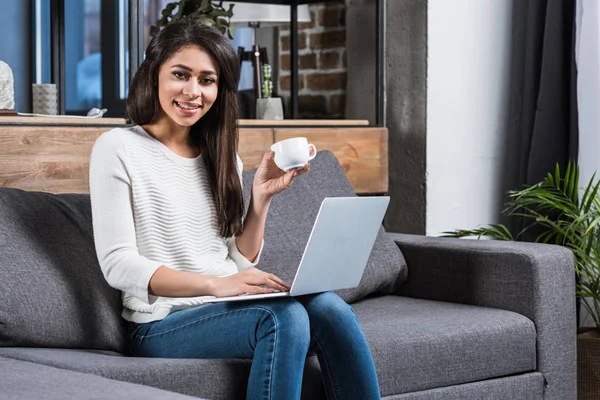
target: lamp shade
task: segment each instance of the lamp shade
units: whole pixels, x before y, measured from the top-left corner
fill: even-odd
[[[286,24],[290,23],[290,6],[282,5],[275,5],[251,3],[245,3],[229,2],[223,1],[223,7],[227,10],[230,4],[234,4],[233,13],[231,20],[231,24],[235,26],[245,26],[251,22],[260,22],[260,26],[272,26]],[[308,5],[301,5],[297,7],[298,22],[310,22],[311,20]]]

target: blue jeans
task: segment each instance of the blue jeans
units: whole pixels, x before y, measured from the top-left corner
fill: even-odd
[[[135,325],[131,333],[131,350],[135,356],[175,358],[244,358],[253,360],[247,390],[247,399],[300,399],[304,364],[309,351],[317,353],[328,399],[380,399],[377,377],[372,357],[359,323],[350,306],[334,293],[326,293],[289,298],[235,302],[213,303],[172,313],[160,321]]]

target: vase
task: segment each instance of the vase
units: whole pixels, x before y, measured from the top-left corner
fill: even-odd
[[[283,108],[281,98],[277,97],[271,97],[269,98],[263,98],[257,99],[257,105],[256,103],[257,110],[256,114],[258,119],[273,120],[283,120]]]
[[[58,115],[58,96],[56,84],[33,84],[32,86],[33,114],[54,115]]]

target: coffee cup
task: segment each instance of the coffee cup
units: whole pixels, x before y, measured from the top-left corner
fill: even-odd
[[[274,160],[276,165],[281,169],[285,171],[288,171],[294,168],[302,168],[305,164],[316,156],[317,150],[313,144],[309,144],[307,138],[303,137],[297,137],[280,141],[271,145],[271,150],[275,153]]]

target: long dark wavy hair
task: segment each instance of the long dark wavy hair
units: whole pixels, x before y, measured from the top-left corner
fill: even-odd
[[[244,209],[243,193],[237,169],[237,160],[238,130],[237,126],[238,112],[237,91],[239,76],[239,62],[233,48],[226,39],[218,30],[201,24],[191,19],[184,18],[168,25],[152,39],[146,51],[146,57],[132,80],[126,105],[128,115],[135,124],[144,125],[153,122],[161,110],[158,94],[158,75],[163,64],[184,47],[197,46],[210,54],[216,62],[218,71],[218,95],[210,110],[190,128],[190,142],[202,151],[216,208],[217,220],[221,236],[228,237],[241,234]]]

